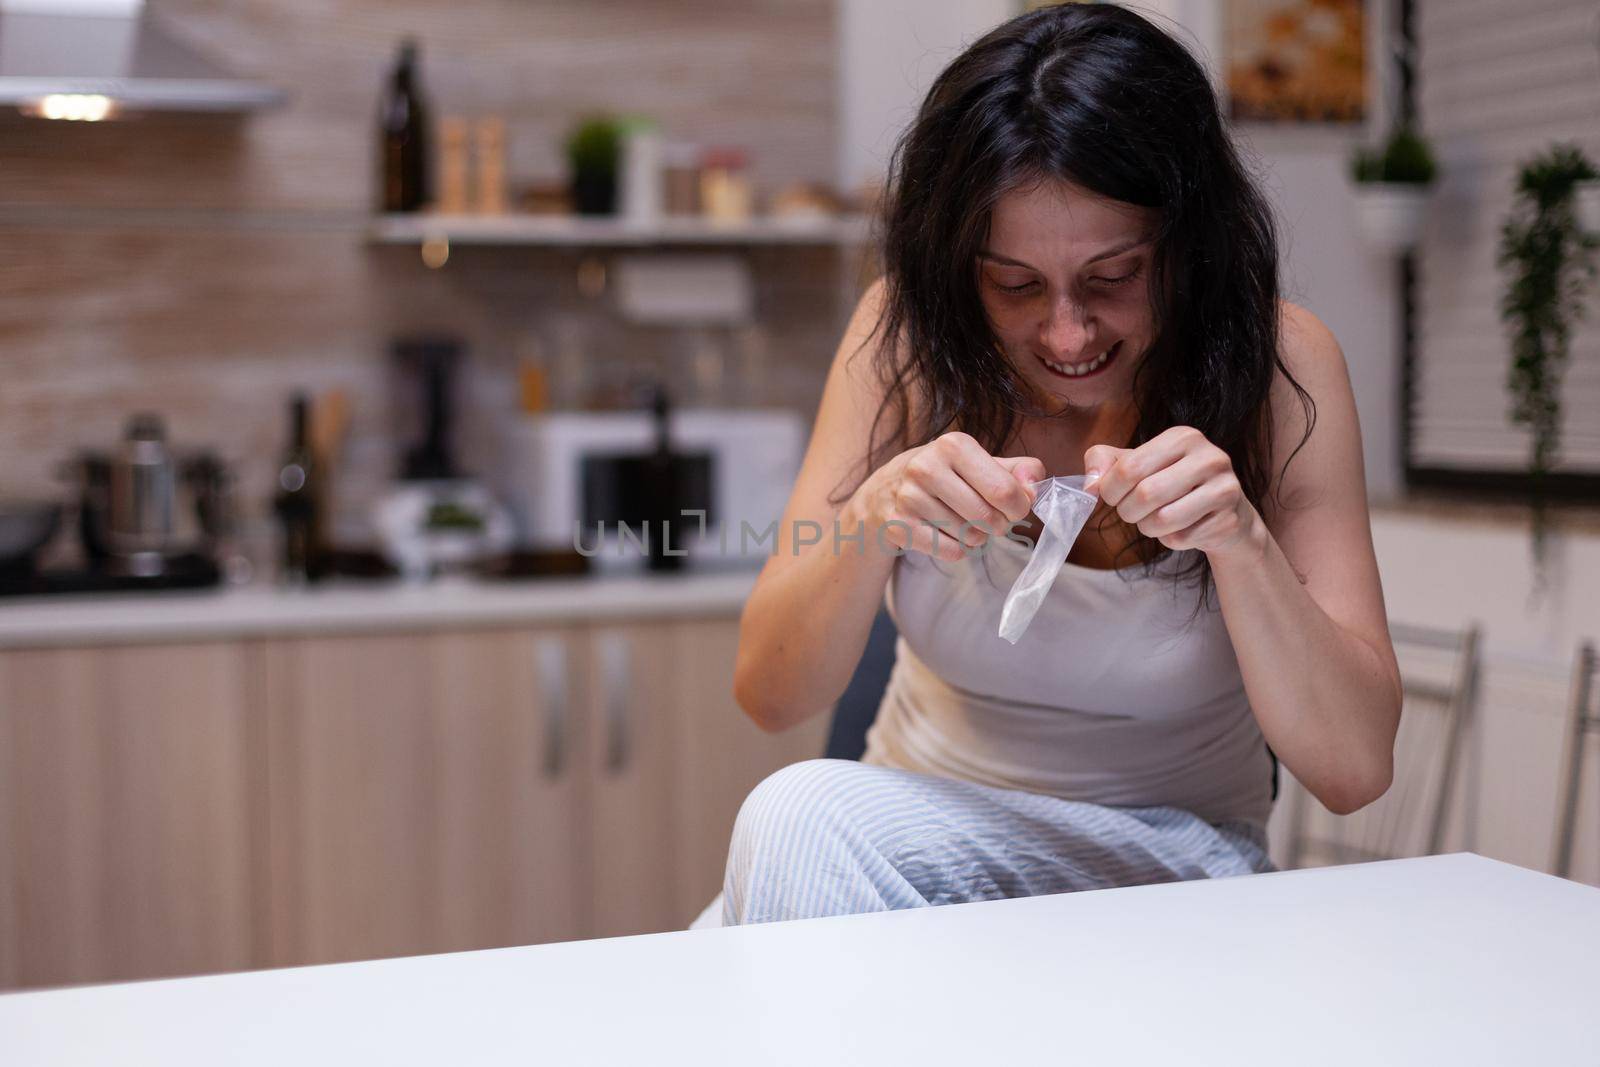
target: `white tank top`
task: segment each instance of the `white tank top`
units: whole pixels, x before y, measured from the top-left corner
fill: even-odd
[[[888,607],[899,629],[896,662],[863,756],[865,762],[1113,806],[1174,806],[1211,822],[1238,821],[1264,828],[1272,803],[1272,761],[1247,700],[1235,655],[1213,592],[1206,609],[1191,620],[1199,593],[1193,583],[1174,580],[1193,552],[1170,553],[1147,578],[1140,566],[1113,572],[1065,564],[1026,633],[1013,647],[997,635],[1001,604],[1030,550],[1017,542],[997,538],[986,553],[951,564],[912,552],[896,560],[887,590]]]

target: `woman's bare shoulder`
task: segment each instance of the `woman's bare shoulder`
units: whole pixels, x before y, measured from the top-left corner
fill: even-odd
[[[887,295],[885,283],[879,278],[860,295],[830,365],[802,467],[791,498],[792,516],[810,519],[829,516],[841,490],[852,489],[869,475],[880,418],[888,396],[883,347],[883,326]]]
[[[887,401],[904,407],[901,413],[908,421],[908,426],[919,425],[924,399],[907,354],[906,323],[900,321],[894,338],[888,336],[891,296],[887,279],[880,276],[860,296],[835,358],[833,372],[849,384],[850,392],[875,415]]]
[[[1331,330],[1310,310],[1285,300],[1280,302],[1279,350],[1284,362],[1297,379],[1303,374],[1313,377],[1336,370],[1340,377],[1347,377],[1343,353]]]
[[[1308,309],[1283,300],[1280,313],[1279,350],[1281,365],[1271,391],[1273,477],[1279,480],[1286,499],[1303,498],[1312,484],[1330,475],[1327,464],[1348,464],[1353,454],[1359,467],[1359,428],[1346,360],[1338,341],[1321,319]],[[1296,451],[1303,453],[1291,462]]]

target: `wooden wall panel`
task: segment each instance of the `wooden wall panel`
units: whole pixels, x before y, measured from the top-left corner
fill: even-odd
[[[399,40],[413,34],[422,42],[422,81],[436,114],[499,114],[507,118],[512,180],[560,175],[560,141],[577,114],[601,110],[649,112],[674,138],[748,145],[759,181],[832,180],[835,148],[834,4],[829,0],[748,3],[730,0],[473,0],[397,3],[378,0],[150,0],[146,7],[174,31],[235,70],[281,86],[291,94],[286,107],[244,118],[155,115],[100,127],[9,119],[0,130],[6,166],[0,169],[0,204],[207,208],[218,211],[367,210],[371,201],[374,122],[379,91]]]

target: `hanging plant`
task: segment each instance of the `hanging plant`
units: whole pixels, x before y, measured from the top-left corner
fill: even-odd
[[[1534,555],[1541,567],[1544,559],[1545,517],[1543,483],[1559,452],[1561,419],[1560,392],[1572,326],[1583,314],[1583,292],[1595,275],[1595,250],[1600,240],[1582,230],[1575,215],[1575,186],[1596,177],[1595,168],[1575,145],[1557,145],[1526,163],[1518,176],[1515,205],[1502,230],[1499,264],[1508,274],[1500,315],[1511,328],[1511,360],[1508,377],[1512,423],[1529,427],[1532,435],[1529,469],[1534,517]]]

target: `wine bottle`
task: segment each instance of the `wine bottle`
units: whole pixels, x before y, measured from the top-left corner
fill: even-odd
[[[279,467],[275,509],[282,529],[282,579],[289,585],[305,584],[313,575],[313,559],[317,545],[319,509],[314,478],[316,473],[308,437],[306,397],[297,394],[291,401],[290,441]]]
[[[420,89],[418,70],[418,45],[409,38],[401,44],[397,60],[384,93],[380,109],[380,185],[379,210],[386,212],[415,212],[424,209],[432,200],[430,141],[428,126],[428,110]]]

